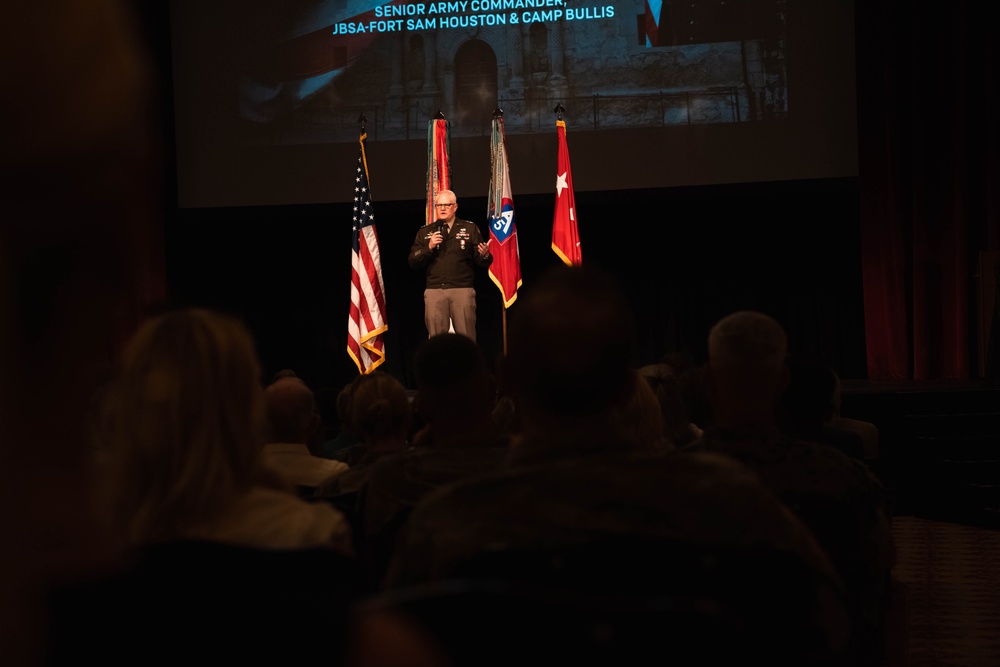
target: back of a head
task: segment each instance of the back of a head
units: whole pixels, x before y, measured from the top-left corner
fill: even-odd
[[[106,408],[107,421],[101,435],[117,463],[118,507],[132,537],[140,541],[168,537],[174,526],[205,511],[219,499],[250,486],[263,436],[263,406],[260,370],[252,338],[238,319],[203,309],[186,309],[165,313],[146,322],[134,336],[123,357],[119,378]]]
[[[287,378],[297,378],[298,375],[293,369],[285,368],[276,372],[272,378],[271,382],[273,383],[279,380]]]
[[[789,360],[789,384],[782,398],[782,410],[783,418],[789,428],[816,429],[827,423],[835,413],[835,404],[838,379],[832,368],[820,360],[803,357],[794,357]]]
[[[456,333],[441,333],[424,340],[418,348],[414,357],[414,372],[422,409],[431,404],[447,405],[452,412],[478,412],[489,411],[492,407],[494,385],[485,358],[476,342],[469,337]]]
[[[653,452],[665,451],[672,448],[671,442],[667,439],[661,405],[657,395],[650,383],[638,371],[634,371],[629,390],[622,401],[611,411],[611,420],[614,424],[616,433],[620,434],[625,441],[632,444],[638,449]]]
[[[762,393],[778,391],[785,364],[787,351],[787,337],[781,325],[771,316],[753,310],[741,310],[724,317],[711,328],[708,340],[708,363],[715,387],[752,396]]]
[[[607,410],[629,390],[633,366],[634,342],[634,318],[624,292],[613,276],[599,269],[559,265],[549,270],[519,298],[517,307],[512,310],[508,336],[508,349],[503,366],[510,392],[521,397],[523,403],[548,414],[561,416],[590,415]]]
[[[338,421],[342,430],[346,430],[353,433],[357,433],[357,428],[351,422],[352,416],[351,405],[352,395],[356,384],[352,381],[340,389],[336,395],[335,404],[335,409]]]
[[[294,376],[285,376],[276,380],[266,388],[265,395],[267,414],[267,438],[268,442],[306,443],[317,424],[318,415],[314,393],[302,380]]]
[[[405,388],[399,380],[386,372],[377,371],[364,375],[360,375],[353,381],[350,393],[350,422],[365,443],[378,440],[395,439],[404,440],[412,424],[412,409]]]
[[[697,437],[697,431],[692,427],[692,423],[678,377],[674,375],[657,377],[643,377],[643,382],[648,385],[656,400],[661,420],[664,437],[671,446],[684,446],[694,441]]]

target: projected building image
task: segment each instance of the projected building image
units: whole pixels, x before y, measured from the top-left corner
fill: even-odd
[[[234,69],[244,141],[253,144],[339,143],[355,140],[358,116],[366,116],[372,137],[384,141],[421,138],[428,120],[440,112],[450,120],[453,136],[488,136],[493,110],[502,106],[509,135],[551,131],[553,107],[560,103],[575,131],[696,124],[743,123],[781,118],[788,113],[784,0],[741,0],[675,3],[668,0],[471,0],[452,2],[394,2],[378,4],[365,0],[359,2],[287,3],[278,8],[266,2],[234,36],[239,42]]]

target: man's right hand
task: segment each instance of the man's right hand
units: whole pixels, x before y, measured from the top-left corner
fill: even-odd
[[[443,235],[439,232],[435,232],[430,236],[429,245],[429,249],[433,251],[443,242]]]

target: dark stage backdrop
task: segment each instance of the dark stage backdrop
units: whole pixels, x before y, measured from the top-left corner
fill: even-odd
[[[584,262],[613,271],[630,292],[639,330],[636,364],[653,362],[666,351],[682,351],[703,362],[707,329],[720,317],[737,308],[757,308],[776,316],[789,331],[793,348],[824,357],[847,378],[865,378],[857,179],[831,179],[743,185],[577,194]],[[255,332],[267,375],[290,366],[318,387],[342,385],[358,373],[346,352],[351,258],[351,210],[347,204],[176,210],[166,226],[169,291],[176,302],[208,305],[239,313]],[[405,258],[421,218],[423,202],[375,202],[388,310],[387,361],[383,367],[412,386],[411,357],[423,336],[423,274],[409,269]],[[541,271],[559,261],[551,249],[552,198],[541,195],[515,196],[525,294]],[[478,279],[480,345],[491,360],[502,352],[504,321],[498,288],[481,272]],[[486,200],[459,196],[459,215],[482,219]]]

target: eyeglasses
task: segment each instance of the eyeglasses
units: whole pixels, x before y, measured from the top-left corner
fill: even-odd
[[[449,208],[457,205],[454,203],[439,203],[435,205],[437,206],[435,207],[442,208]]]

